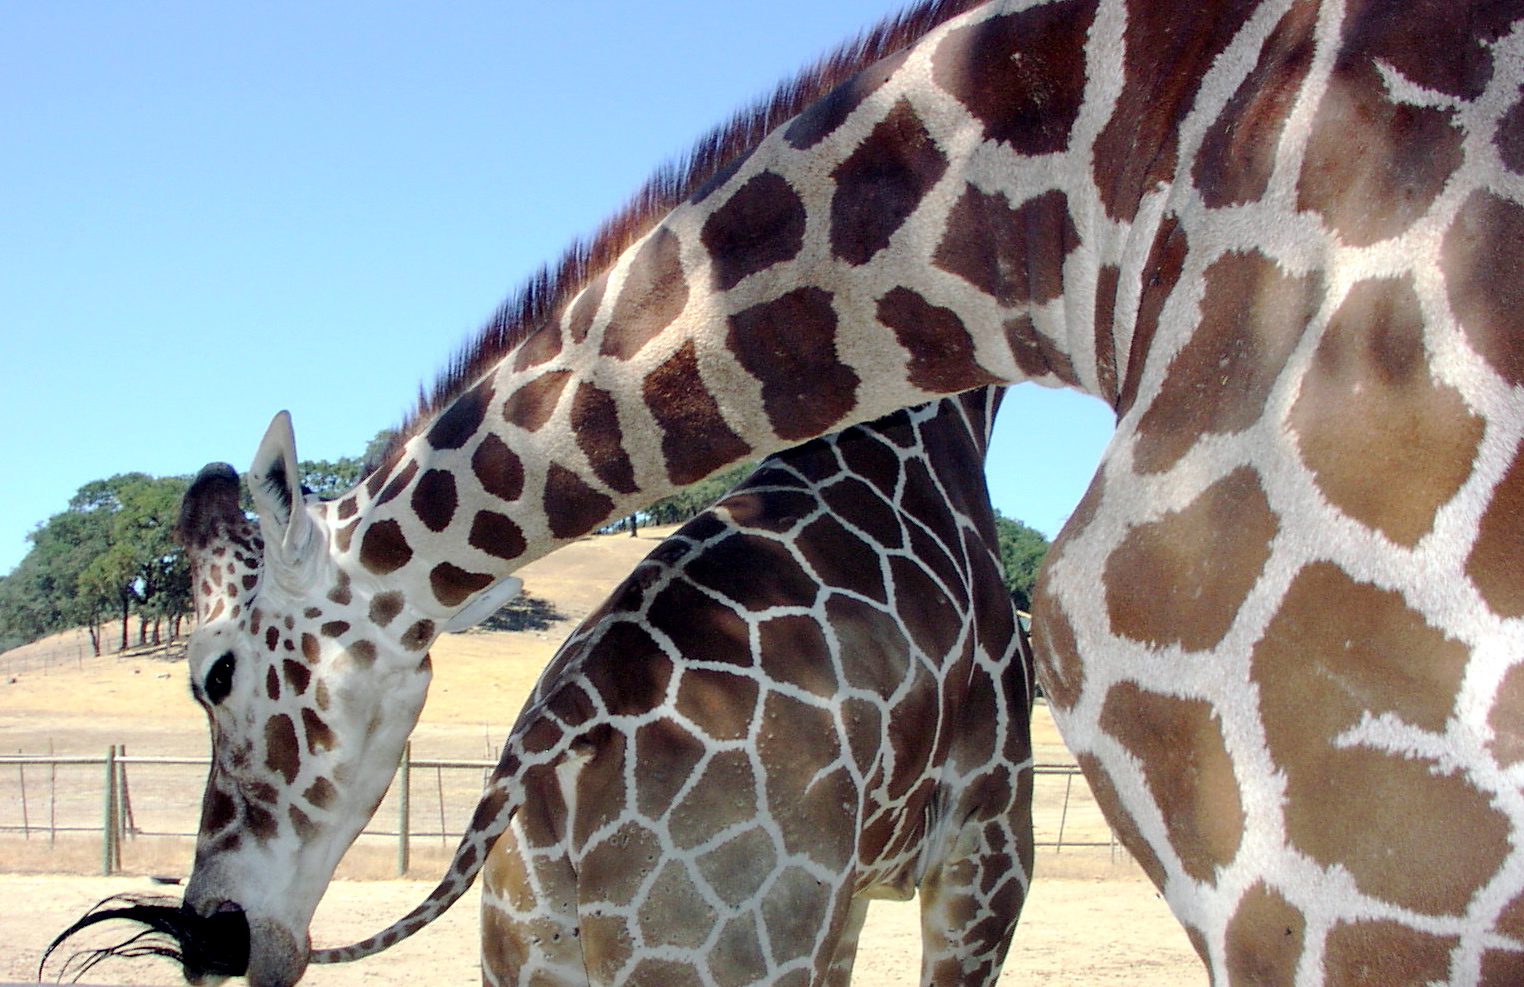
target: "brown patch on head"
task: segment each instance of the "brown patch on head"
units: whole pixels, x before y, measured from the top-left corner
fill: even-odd
[[[1242,896],[1225,932],[1225,961],[1231,985],[1272,984],[1294,984],[1296,969],[1304,944],[1306,920],[1302,913],[1275,890],[1261,881],[1252,886]]]
[[[897,341],[909,354],[908,366],[910,383],[926,391],[946,393],[996,382],[996,378],[979,366],[974,357],[974,343],[962,321],[953,310],[934,306],[919,294],[907,288],[897,287],[878,301],[877,318],[880,323],[893,330]]]
[[[478,512],[474,518],[468,538],[468,544],[490,555],[509,560],[516,558],[525,550],[526,542],[518,525],[506,516],[495,512],[483,510]]]
[[[293,720],[285,714],[277,714],[267,721],[265,727],[265,766],[283,777],[287,785],[293,783],[300,770],[300,760],[299,745]]]
[[[1404,926],[1394,921],[1374,920],[1336,925],[1328,934],[1324,944],[1323,970],[1326,983],[1362,987],[1388,987],[1395,984],[1415,984],[1450,981],[1450,956],[1458,941],[1454,936],[1436,936]]]
[[[1193,6],[1189,28],[1182,28],[1179,10],[1166,4],[1129,3],[1125,30],[1124,81],[1111,117],[1092,149],[1093,179],[1109,217],[1131,222],[1144,195],[1175,179],[1178,165],[1179,124],[1194,107],[1197,94],[1211,64],[1239,32],[1253,7],[1242,3],[1207,2]]]
[[[365,530],[362,536],[359,557],[365,568],[377,575],[386,575],[406,565],[412,559],[413,551],[400,524],[396,520],[387,519],[373,522]]]
[[[610,393],[584,382],[576,390],[571,409],[570,422],[579,447],[602,482],[618,493],[633,494],[637,488],[632,464],[622,445],[623,435],[615,401]]]
[[[443,562],[434,567],[430,572],[429,577],[431,590],[436,599],[445,607],[456,607],[473,594],[483,589],[495,581],[491,574],[471,572],[448,562]]]
[[[1203,434],[1235,434],[1250,427],[1262,418],[1269,393],[1292,350],[1319,306],[1323,290],[1316,276],[1292,277],[1283,274],[1274,262],[1260,253],[1229,254],[1212,264],[1205,273],[1206,289],[1201,304],[1202,320],[1172,362],[1161,392],[1139,420],[1135,461],[1140,472],[1162,472],[1176,463]]]
[[[282,663],[282,672],[288,686],[299,696],[305,693],[310,683],[311,677],[311,671],[307,666],[286,658]],[[305,656],[305,642],[311,639],[316,647],[316,639],[309,635],[304,635],[304,658]]]
[[[379,593],[372,599],[369,611],[369,619],[377,625],[383,627],[389,624],[401,611],[404,604],[404,595],[396,590]]]
[[[521,460],[497,435],[488,433],[473,453],[471,463],[473,472],[484,491],[506,501],[516,500],[523,493],[524,473]]]
[[[354,641],[347,646],[346,651],[357,667],[363,670],[373,666],[378,653],[376,647],[371,641],[362,639]]]
[[[606,495],[590,486],[576,474],[558,463],[551,463],[547,473],[543,503],[547,522],[553,535],[559,538],[577,537],[590,531],[608,518],[614,511],[614,502]]]
[[[674,483],[684,485],[698,481],[721,467],[744,457],[752,448],[725,423],[715,398],[703,385],[694,344],[690,340],[645,379],[642,390],[643,399],[662,431],[662,449],[669,475]]]
[[[677,318],[687,304],[689,291],[681,264],[680,243],[676,235],[664,228],[658,228],[640,247],[630,263],[604,332],[600,353],[621,360],[629,360]]]
[[[1233,861],[1243,836],[1245,817],[1237,782],[1215,710],[1206,701],[1171,697],[1144,690],[1129,681],[1114,685],[1106,697],[1098,725],[1140,760],[1148,789],[1163,817],[1169,840],[1186,872],[1197,880],[1210,883],[1215,879],[1217,869]]]
[[[318,777],[303,793],[303,798],[310,804],[319,809],[326,809],[332,805],[337,796],[337,791],[331,782],[325,777]]]
[[[958,100],[982,123],[986,138],[1008,145],[1020,155],[1056,153],[1068,147],[1071,130],[1083,102],[1086,70],[1083,47],[1097,8],[1093,0],[1066,0],[991,19],[949,33],[933,54],[933,80]]]
[[[931,260],[936,267],[960,277],[1006,306],[1047,303],[1063,293],[1063,262],[1079,244],[1079,236],[1068,209],[1068,199],[1062,191],[1048,191],[1013,208],[1003,193],[986,194],[970,183],[951,212],[946,231]]]
[[[806,221],[804,204],[787,180],[777,173],[765,171],[750,179],[710,216],[704,225],[700,239],[712,258],[715,288],[727,292],[746,277],[794,258],[802,248]]]
[[[762,383],[763,405],[773,429],[780,438],[802,440],[825,433],[855,407],[860,378],[853,369],[840,361],[835,342],[838,320],[829,291],[804,286],[730,316],[726,342],[742,366]]]
[[[833,254],[850,264],[862,265],[887,246],[891,237],[900,228],[947,169],[947,160],[908,101],[900,100],[843,163],[830,174],[835,183],[831,208],[830,238]]]
[[[1339,509],[1402,545],[1411,546],[1430,530],[1436,513],[1469,477],[1483,425],[1457,392],[1432,380],[1424,347],[1422,313],[1410,279],[1357,282],[1331,321],[1289,416],[1303,461],[1311,468],[1324,495]]]
[[[439,450],[452,450],[461,448],[479,431],[495,393],[489,378],[462,394],[438,417],[428,431],[426,437],[431,446]]]
[[[507,398],[502,407],[503,420],[531,432],[537,431],[547,423],[555,410],[562,392],[573,375],[568,371],[550,371],[522,385]]]
[[[1363,893],[1428,914],[1460,914],[1476,890],[1489,880],[1509,848],[1509,821],[1460,773],[1447,773],[1428,759],[1345,745],[1339,735],[1372,717],[1391,716],[1422,730],[1444,730],[1470,651],[1430,626],[1395,593],[1355,581],[1331,563],[1315,563],[1299,573],[1253,654],[1251,677],[1258,687],[1269,752],[1287,779],[1287,839],[1322,865],[1344,867]]]
[[[1108,613],[1114,633],[1159,647],[1176,643],[1189,650],[1208,650],[1223,638],[1262,571],[1279,524],[1253,468],[1242,467],[1210,486],[1192,504],[1157,521],[1134,527],[1107,560],[1104,579]]]
[[[1524,335],[1524,279],[1517,275],[1524,267],[1524,207],[1486,191],[1476,191],[1465,201],[1443,240],[1440,259],[1451,309],[1460,322],[1472,347],[1510,385],[1524,384],[1524,348],[1517,343]]]
[[[1301,0],[1288,11],[1262,45],[1258,62],[1209,128],[1192,168],[1192,178],[1208,208],[1214,208],[1257,201],[1266,193],[1287,116],[1301,90],[1312,62],[1317,5],[1309,0]]]
[[[415,514],[429,530],[437,533],[447,528],[453,518],[458,502],[456,483],[453,474],[443,470],[430,469],[422,475],[412,494],[411,505]]]
[[[315,754],[320,751],[331,751],[334,747],[334,731],[318,714],[306,707],[302,707],[302,729],[306,734],[306,753]]]
[[[1297,188],[1299,209],[1318,212],[1347,245],[1364,246],[1402,233],[1425,214],[1463,160],[1463,133],[1453,111],[1397,104],[1387,94],[1374,64],[1365,61],[1351,62],[1346,51],[1325,90],[1312,124]]]

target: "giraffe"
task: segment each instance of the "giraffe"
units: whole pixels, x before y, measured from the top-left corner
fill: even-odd
[[[208,798],[211,822],[250,818],[264,833],[202,849],[185,900],[195,915],[245,914],[255,981],[287,982],[305,954],[306,883],[327,874],[267,848],[335,845],[372,792],[359,780],[306,774],[299,748],[357,744],[366,727],[250,718],[251,671],[302,641],[293,660],[352,664],[352,690],[391,676],[373,750],[390,759],[427,679],[419,667],[434,635],[506,592],[511,571],[557,544],[714,469],[948,393],[1025,381],[1080,389],[1108,403],[1118,423],[1092,484],[1050,553],[1034,603],[1034,660],[1058,722],[1112,823],[1166,898],[1217,984],[1512,983],[1524,976],[1524,667],[1524,584],[1514,560],[1524,482],[1515,278],[1524,250],[1524,6],[1433,0],[931,0],[868,35],[733,123],[501,311],[430,396],[382,467],[335,503],[303,503],[272,464],[290,460],[280,435],[254,471],[265,547],[257,562],[258,602],[204,620],[192,645],[192,674],[227,694],[211,706],[223,750]],[[293,818],[260,815],[247,792],[309,784],[323,782]]]
[[[313,962],[345,962],[391,946],[451,906],[485,867],[482,937],[486,983],[846,983],[869,898],[920,895],[924,930],[923,983],[994,984],[1025,896],[1032,858],[1029,670],[1011,597],[1002,580],[992,513],[979,471],[998,390],[982,389],[891,416],[773,456],[722,501],[664,540],[558,650],[525,706],[442,884],[412,915],[357,947],[314,951]]]

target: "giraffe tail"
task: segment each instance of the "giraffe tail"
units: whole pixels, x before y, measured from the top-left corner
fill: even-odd
[[[314,949],[309,952],[308,961],[312,964],[331,964],[352,962],[381,952],[420,931],[449,909],[473,884],[494,844],[505,830],[522,802],[522,790],[514,783],[516,774],[507,771],[500,765],[484,790],[477,806],[470,826],[458,845],[444,877],[419,905],[385,929],[363,940],[347,946]]]

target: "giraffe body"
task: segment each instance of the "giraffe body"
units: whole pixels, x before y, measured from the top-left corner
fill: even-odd
[[[201,913],[240,906],[256,931],[254,969],[278,983],[298,964],[308,907],[330,871],[289,865],[293,847],[342,846],[370,807],[366,785],[335,778],[322,761],[366,740],[369,719],[327,716],[298,733],[292,699],[263,699],[255,680],[294,651],[356,696],[379,674],[393,676],[377,760],[396,754],[427,679],[418,669],[431,638],[527,559],[727,463],[970,387],[1031,380],[1089,391],[1115,408],[1119,424],[1092,486],[1052,551],[1034,607],[1036,661],[1059,723],[1114,825],[1168,899],[1218,984],[1513,983],[1524,977],[1524,685],[1524,590],[1518,558],[1524,426],[1517,271],[1524,267],[1524,7],[1516,3],[1001,1],[928,4],[793,89],[705,151],[488,328],[380,471],[335,503],[305,505],[266,453],[253,471],[266,543],[243,588],[206,585],[191,666],[202,684],[225,653],[247,666],[212,712],[218,756],[189,904]]]

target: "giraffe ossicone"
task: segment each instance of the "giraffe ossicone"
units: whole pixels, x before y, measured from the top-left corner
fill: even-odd
[[[1090,489],[1053,547],[1034,602],[1035,661],[1059,725],[1116,829],[1167,898],[1217,984],[1514,983],[1524,977],[1524,571],[1517,564],[1524,493],[1520,272],[1524,257],[1524,4],[1273,0],[947,0],[917,6],[701,149],[686,173],[653,186],[597,240],[499,314],[376,472],[334,503],[303,505],[322,534],[321,576],[306,596],[288,595],[229,515],[226,571],[202,606],[191,671],[204,693],[223,654],[235,655],[231,694],[211,711],[219,748],[189,907],[202,915],[233,904],[284,932],[255,935],[251,973],[275,983],[294,967],[277,940],[301,941],[306,925],[269,903],[308,827],[348,826],[346,812],[288,797],[354,743],[281,674],[255,684],[245,670],[303,656],[408,680],[438,629],[476,594],[551,547],[729,463],[975,386],[1031,380],[1089,391],[1116,409],[1119,424]]]

